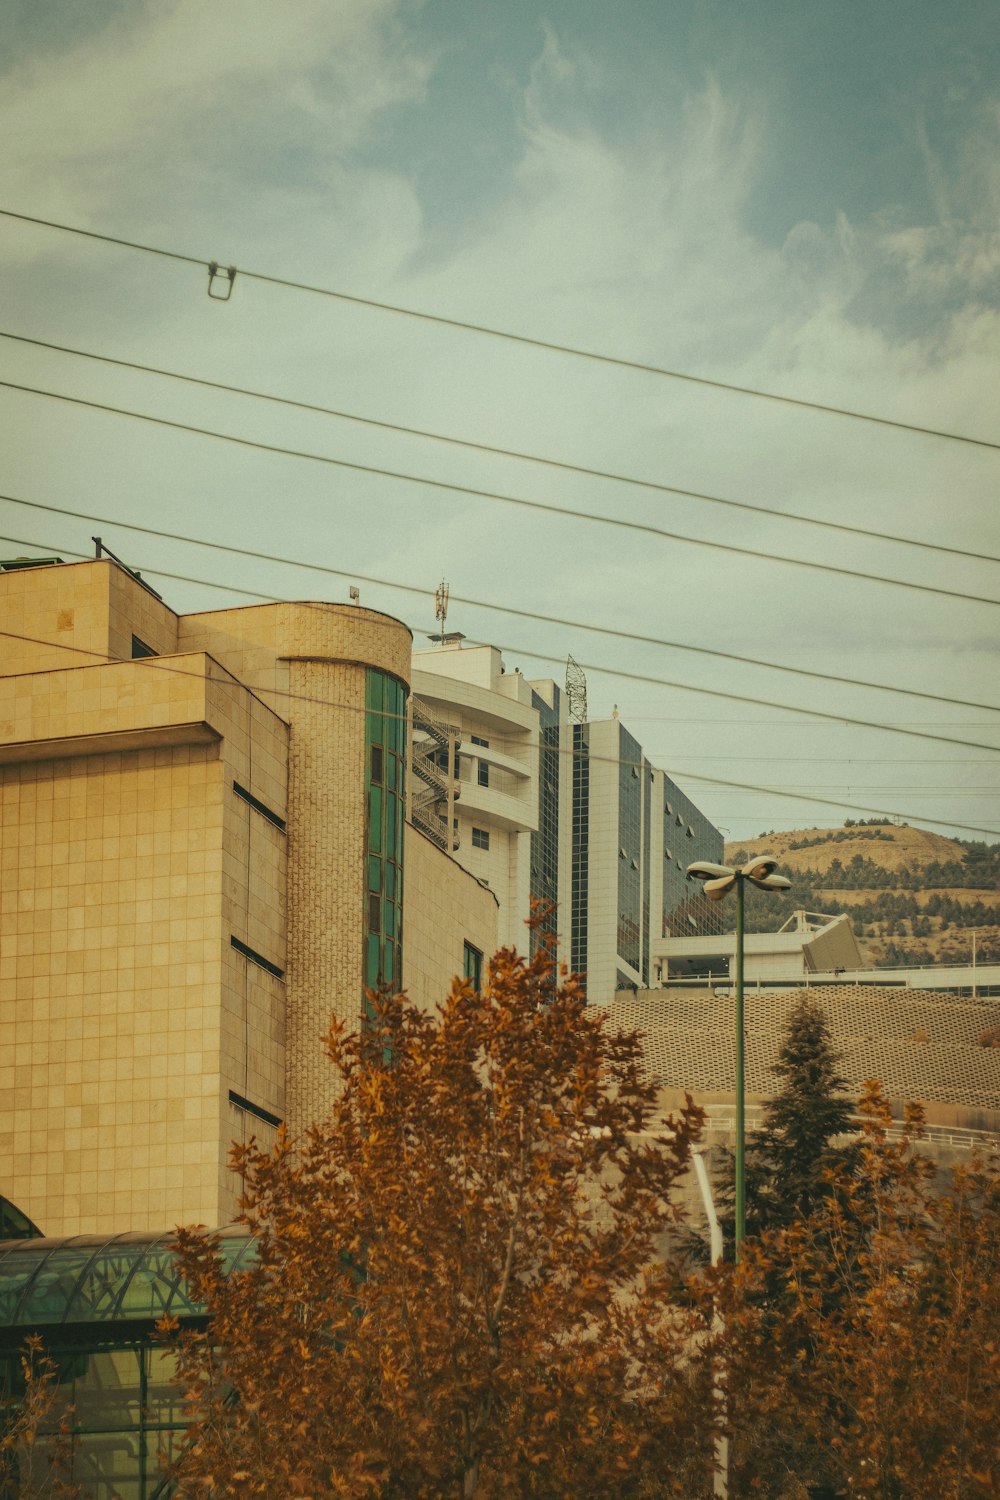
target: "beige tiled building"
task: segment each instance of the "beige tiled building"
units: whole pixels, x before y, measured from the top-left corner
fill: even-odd
[[[177,1222],[224,1223],[234,1211],[238,1185],[226,1165],[229,1143],[252,1133],[266,1142],[281,1119],[297,1132],[330,1104],[331,1078],[321,1044],[331,1013],[360,1025],[366,983],[410,981],[419,1003],[432,1004],[466,950],[493,951],[497,904],[472,877],[404,822],[411,634],[399,621],[355,605],[275,604],[179,616],[127,569],[105,560],[0,571],[0,980],[0,1189],[50,1235],[161,1227]]]

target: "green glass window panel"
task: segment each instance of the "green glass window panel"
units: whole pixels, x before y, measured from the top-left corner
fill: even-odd
[[[390,754],[388,759],[387,770],[387,785],[390,790],[394,790],[397,788],[398,768],[399,763],[396,755]]]
[[[27,1289],[18,1314],[18,1321],[42,1324],[62,1322],[67,1315],[67,1308],[80,1304],[79,1318],[89,1319],[107,1316],[113,1288],[117,1289],[117,1267],[98,1279],[86,1274],[98,1248],[94,1245],[56,1248],[47,1256],[36,1277]]]
[[[387,863],[384,870],[385,894],[388,899],[392,900],[396,898],[397,890],[397,867],[395,864]]]
[[[372,783],[381,784],[384,778],[384,759],[385,753],[382,745],[373,743],[370,748],[370,779]]]
[[[381,888],[382,868],[382,861],[376,856],[369,855],[368,860],[368,890],[371,892],[379,892]]]
[[[15,1323],[17,1310],[27,1284],[38,1270],[40,1258],[37,1252],[14,1252],[6,1256],[0,1264],[0,1324],[7,1325]]]
[[[464,963],[463,968],[464,978],[470,982],[473,988],[477,993],[481,990],[483,957],[482,952],[466,941],[464,945]]]
[[[143,1256],[125,1287],[120,1300],[120,1316],[159,1318],[168,1313],[179,1315],[195,1310],[195,1306],[187,1295],[173,1256],[167,1246],[162,1246],[149,1251]]]
[[[183,1394],[175,1382],[176,1362],[173,1351],[159,1346],[144,1350],[143,1356],[146,1362],[146,1381],[145,1404],[151,1422],[158,1424],[180,1424],[184,1419]]]
[[[398,798],[390,792],[387,796],[386,817],[386,854],[391,859],[396,858],[398,845]]]
[[[367,706],[372,709],[380,710],[384,707],[385,699],[385,676],[377,671],[369,670],[367,676]]]
[[[41,1237],[41,1232],[27,1216],[6,1198],[0,1195],[0,1240],[4,1240]]]
[[[365,981],[366,985],[373,987],[378,986],[380,971],[380,942],[377,934],[369,934],[367,941],[367,957]]]
[[[372,787],[369,790],[369,849],[374,852],[381,852],[383,845],[382,837],[383,797],[382,788]]]
[[[385,940],[383,944],[383,960],[382,969],[383,983],[392,984],[395,979],[395,943],[390,940]]]
[[[259,1244],[255,1236],[248,1235],[242,1235],[242,1247],[238,1252],[234,1261],[233,1270],[239,1272],[243,1272],[249,1269],[259,1261]]]
[[[138,1426],[142,1410],[139,1361],[140,1351],[133,1347],[89,1351],[84,1367],[77,1375],[73,1385],[74,1425],[86,1432],[119,1431]]]
[[[396,909],[393,903],[389,901],[382,902],[382,929],[384,934],[388,937],[396,937],[396,922],[397,916]]]
[[[77,1284],[66,1311],[66,1321],[101,1320],[118,1316],[120,1305],[145,1257],[151,1257],[151,1277],[155,1279],[157,1271],[165,1262],[171,1286],[175,1286],[177,1278],[172,1269],[171,1258],[165,1248],[157,1259],[156,1247],[127,1241],[123,1243],[112,1242],[91,1258]],[[137,1288],[138,1308],[123,1315],[149,1316],[150,1283],[148,1279]]]

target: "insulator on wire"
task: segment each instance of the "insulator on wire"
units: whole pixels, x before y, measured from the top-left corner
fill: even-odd
[[[235,265],[222,269],[217,262],[213,261],[208,264],[208,296],[214,300],[228,301],[231,297],[237,272]],[[212,290],[217,280],[219,281],[219,290]]]

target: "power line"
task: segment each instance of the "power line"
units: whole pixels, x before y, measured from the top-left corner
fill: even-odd
[[[988,793],[996,793],[998,789],[995,785],[957,787],[951,784],[934,786],[882,785],[851,784],[842,782],[830,783],[783,783],[783,789],[816,793],[829,792],[840,792],[846,795],[869,795],[879,793],[901,793],[921,795],[932,795],[939,799],[951,799],[978,796]],[[695,784],[703,780],[702,776],[691,776],[685,773],[685,780]]]
[[[974,749],[1000,754],[1000,746],[938,734],[897,723],[880,723],[723,690],[705,687],[592,663],[580,662],[584,670],[617,678],[760,707],[771,708],[832,724],[896,734],[967,749]],[[158,577],[274,602],[286,602],[282,597],[242,586],[229,585],[167,571],[161,568],[143,564],[144,571]],[[518,655],[550,665],[559,659],[549,653],[534,652],[521,646],[511,646],[500,643],[478,642],[493,645],[512,656]],[[7,538],[15,545],[46,547],[32,540]],[[793,719],[796,728],[808,727]],[[83,556],[70,549],[63,549],[76,556]]]
[[[148,423],[162,428],[211,438],[241,447],[419,485],[450,493],[616,528],[708,549],[904,589],[996,607],[1000,600],[862,571],[684,535],[646,523],[582,511],[376,466],[362,464],[304,450],[275,445],[121,407],[9,381],[0,381],[0,387]]]
[[[384,431],[410,436],[483,454],[522,461],[568,473],[618,483],[656,493],[675,496],[832,531],[980,561],[1000,563],[1000,556],[837,522],[600,469],[391,422],[288,397],[46,341],[0,330],[0,338],[140,373],[153,375],[202,388],[251,398],[305,412],[327,416]]]
[[[237,273],[241,279],[326,297],[344,303],[460,331],[482,335],[531,348],[587,360],[594,363],[675,380],[710,389],[868,423],[892,429],[998,450],[999,442],[850,409],[737,384],[526,335],[338,291],[334,289],[240,268]],[[188,264],[206,268],[213,262],[175,251],[1,208],[4,217]]]
[[[873,682],[836,674],[816,671],[743,655],[559,617],[480,599],[474,599],[451,593],[452,602],[505,615],[636,643],[695,654],[812,679],[989,712],[1000,712],[1000,705],[956,698],[890,684]],[[207,549],[414,594],[425,595],[426,589],[400,582],[229,544],[219,543],[104,516],[100,516],[0,493],[1,501],[99,524],[115,526],[158,538],[202,547]]]
[[[795,792],[787,792],[782,789],[763,786],[757,786],[707,777],[681,770],[674,770],[672,776],[696,781],[715,786],[788,798],[792,800],[811,802],[844,810],[847,804],[838,800]],[[969,831],[988,833],[995,835],[1000,834],[1000,830],[975,827],[961,823],[950,823],[912,814],[900,814],[890,809],[859,806],[855,810],[888,817],[898,816],[908,822],[911,818],[915,821],[941,827],[961,827]]]
[[[952,745],[1000,753],[1000,747],[981,742],[962,740],[896,724],[884,724],[766,699],[683,683],[617,668],[611,668],[580,661],[579,665],[585,670],[618,678],[708,696],[805,715],[824,722],[850,727],[880,731]],[[549,663],[556,659],[552,656],[530,651],[522,647],[502,647],[513,654]]]
[[[676,770],[667,773],[671,780],[688,780],[736,790],[746,791],[888,817],[896,817],[945,828],[961,828],[965,831],[1000,836],[1000,829],[909,814],[791,791],[702,776],[698,773]],[[238,686],[250,692],[339,709],[344,712],[365,713],[364,707],[330,700],[271,686],[265,688],[233,678]],[[106,664],[125,665],[125,660],[88,648],[77,647],[0,628],[0,636],[55,648],[62,651],[97,659]],[[154,656],[140,659],[141,665],[179,676],[204,681],[204,674],[168,664],[168,659]],[[587,752],[589,761],[612,764],[630,764],[615,758]],[[575,760],[579,753],[571,747],[559,747],[557,753]],[[554,747],[545,746],[549,753]],[[223,588],[227,585],[211,585]]]

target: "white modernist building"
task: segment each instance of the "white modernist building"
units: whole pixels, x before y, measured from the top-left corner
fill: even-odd
[[[695,859],[722,860],[724,838],[664,772],[654,767],[624,725],[614,716],[608,720],[573,724],[573,796],[571,860],[571,961],[574,968],[587,973],[588,999],[606,1004],[617,991],[648,988],[653,946],[667,933],[685,923],[687,913],[705,905],[702,896],[686,882],[686,866]]]
[[[499,942],[526,949],[525,927],[533,898],[562,904],[567,893],[560,889],[558,849],[560,830],[569,820],[569,779],[560,763],[565,721],[560,690],[551,682],[530,683],[519,671],[507,672],[498,649],[491,646],[464,646],[458,633],[445,636],[437,646],[412,653],[415,740],[430,719],[438,731],[438,762],[448,778],[449,803],[437,806],[450,823],[451,850],[462,865],[495,893],[499,903]]]
[[[744,972],[747,983],[786,982],[805,979],[816,974],[839,976],[847,972],[870,971],[861,954],[848,913],[829,915],[797,910],[777,932],[746,934],[744,945]],[[656,941],[652,950],[654,982],[697,978],[714,980],[735,977],[735,933],[687,935],[680,931]]]
[[[552,930],[560,933],[561,957],[587,976],[588,999],[608,1002],[619,989],[645,988],[651,983],[651,946],[681,921],[701,895],[684,882],[687,864],[696,858],[722,860],[723,837],[662,771],[654,767],[617,717],[589,723],[570,717],[568,697],[552,680],[529,681],[519,671],[507,672],[497,647],[464,645],[458,633],[439,637],[433,647],[413,652],[413,821],[427,830],[430,823],[462,864],[498,897],[500,942],[527,949],[524,926],[534,900],[556,903]]]

